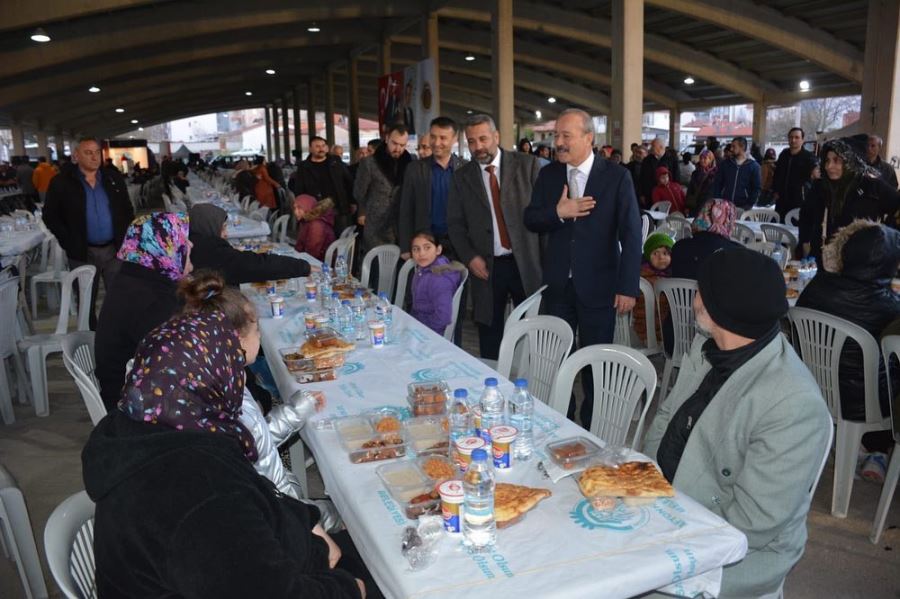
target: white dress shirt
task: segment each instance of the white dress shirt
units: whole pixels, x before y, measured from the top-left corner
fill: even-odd
[[[500,239],[499,230],[497,222],[497,216],[495,212],[491,193],[490,180],[490,174],[487,170],[487,166],[495,166],[494,174],[497,178],[498,186],[500,181],[500,167],[502,150],[498,149],[498,151],[491,163],[487,165],[479,164],[482,174],[482,180],[486,193],[487,200],[491,210],[493,238],[493,248],[494,256],[499,256],[508,255],[512,253],[511,249],[503,248]],[[502,188],[501,190],[501,205],[502,203]],[[507,223],[507,231],[509,234],[509,227]]]

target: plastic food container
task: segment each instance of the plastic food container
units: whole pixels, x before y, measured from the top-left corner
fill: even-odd
[[[461,514],[463,509],[464,493],[462,481],[458,480],[449,480],[442,483],[438,486],[438,490],[441,500],[441,512],[445,530],[450,533],[461,533]]]
[[[407,420],[404,424],[413,449],[418,455],[442,454],[446,456],[449,450],[449,439],[445,416],[419,416]]]
[[[465,473],[471,461],[471,453],[476,449],[483,449],[486,445],[485,441],[479,437],[466,437],[457,441],[455,453],[458,467],[461,473]]]
[[[336,368],[326,368],[317,370],[292,372],[294,379],[301,384],[320,382],[335,381],[338,377]]]
[[[311,372],[319,370],[334,369],[343,366],[346,358],[343,352],[327,356],[322,356],[314,358],[308,358],[301,354],[299,349],[291,348],[281,348],[279,352],[283,361],[290,372]]]
[[[553,462],[565,469],[571,469],[583,467],[590,461],[600,454],[601,448],[594,442],[587,437],[579,436],[561,440],[547,444],[546,449],[547,453]]]
[[[514,441],[518,433],[518,429],[512,426],[504,425],[498,425],[490,429],[490,433],[492,448],[494,467],[498,469],[508,469],[512,467],[513,463],[513,458],[511,448]]]
[[[395,499],[405,502],[420,494],[422,489],[430,486],[431,482],[422,472],[415,461],[406,460],[379,466],[375,471],[387,489]]]
[[[445,414],[447,410],[447,404],[450,397],[450,390],[445,382],[441,381],[433,383],[412,383],[408,385],[408,394],[407,398],[414,416],[434,415]]]
[[[429,455],[417,458],[416,462],[421,473],[428,479],[431,484],[439,483],[454,478],[457,472],[455,465],[446,457],[435,455]]]

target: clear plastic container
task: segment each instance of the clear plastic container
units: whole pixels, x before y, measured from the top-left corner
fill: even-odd
[[[297,371],[292,373],[293,377],[298,383],[302,384],[333,381],[338,378],[337,370],[333,368],[321,369],[309,371]]]
[[[449,445],[446,416],[421,416],[409,419],[404,423],[411,446],[418,455],[433,454],[447,454]]]
[[[407,398],[412,411],[415,416],[434,415],[445,414],[447,411],[447,406],[450,396],[450,390],[446,383],[442,381],[432,383],[412,383],[408,385],[408,394]]]
[[[351,462],[355,464],[405,457],[407,452],[407,444],[402,432],[375,434],[369,438],[360,442],[355,442],[351,445],[346,447]]]
[[[457,467],[446,457],[435,455],[417,457],[416,462],[420,471],[430,482],[433,485],[455,478],[457,474]]]
[[[344,365],[346,360],[344,352],[326,356],[322,356],[314,358],[307,358],[298,349],[292,348],[281,348],[279,352],[283,361],[290,372],[309,372],[319,370],[340,368]]]
[[[387,490],[391,495],[402,507],[407,518],[415,519],[422,515],[440,513],[440,496],[436,489],[435,483],[423,473],[416,461],[404,460],[390,464],[385,464],[378,467],[376,472]]]
[[[572,469],[585,466],[600,454],[601,449],[595,442],[588,438],[583,436],[578,436],[557,441],[547,444],[546,449],[547,453],[552,461],[564,469]]]

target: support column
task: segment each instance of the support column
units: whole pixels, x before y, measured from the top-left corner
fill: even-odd
[[[900,0],[873,0],[869,1],[862,91],[860,131],[880,136],[883,140],[883,158],[889,160],[894,156],[900,155],[900,99],[896,90],[900,82],[900,34]]]
[[[500,133],[500,144],[503,149],[510,150],[515,146],[514,111],[514,64],[513,41],[513,0],[496,0],[491,20],[492,40],[493,107],[493,115]]]
[[[272,116],[273,138],[273,148],[272,157],[276,161],[281,154],[281,145],[279,129],[279,119],[277,103],[273,101],[272,108]]]
[[[612,146],[620,149],[629,147],[632,142],[641,142],[643,103],[643,56],[644,34],[644,0],[612,0],[612,66],[611,111],[608,127],[610,133],[609,138]]]
[[[295,149],[297,156],[295,161],[298,165],[302,157],[302,138],[301,129],[300,106],[300,85],[294,87],[293,92],[293,108],[294,142]]]
[[[59,128],[55,133],[54,137],[54,141],[56,153],[57,160],[61,160],[64,155],[65,151],[65,144],[63,131]]]
[[[423,20],[423,58],[432,58],[434,71],[434,85],[432,91],[433,104],[436,114],[441,115],[440,88],[439,37],[439,24],[437,12],[431,12],[426,15]]]
[[[753,108],[752,141],[758,145],[761,152],[765,151],[767,140],[767,105],[763,102],[754,102]]]
[[[350,56],[348,63],[348,95],[349,141],[351,161],[353,160],[360,145],[359,110],[359,88],[358,65],[358,58],[354,56]]]
[[[681,127],[680,123],[681,117],[681,113],[678,109],[674,108],[669,110],[669,140],[668,145],[678,151],[680,148],[680,133]],[[622,147],[612,146],[621,150],[622,150]]]
[[[286,162],[290,163],[291,157],[291,140],[289,116],[291,109],[287,93],[282,98],[283,137],[284,147],[283,156]]]
[[[272,142],[272,126],[269,106],[264,107],[265,125],[265,133],[266,155],[267,161],[273,161]]]
[[[38,156],[46,156],[49,162],[50,156],[48,135],[45,129],[42,127],[37,133],[38,152]]]
[[[325,77],[325,126],[326,138],[329,148],[335,144],[334,111],[334,81],[333,72],[330,66],[326,68]]]
[[[316,120],[316,111],[314,87],[311,80],[307,82],[307,92],[308,94],[307,99],[308,133],[308,137],[311,146],[311,139],[317,135]]]
[[[26,155],[24,136],[24,128],[20,122],[13,122],[11,128],[13,146],[12,155],[15,156],[22,156]]]
[[[392,72],[392,66],[391,53],[392,43],[390,38],[385,38],[381,44],[379,56],[379,74],[383,76]]]

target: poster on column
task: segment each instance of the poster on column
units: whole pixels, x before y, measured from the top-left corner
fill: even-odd
[[[430,121],[437,116],[434,94],[436,84],[433,59],[426,59],[397,72],[379,78],[379,123],[383,133],[389,123],[402,122],[408,127],[412,139],[427,132]]]

